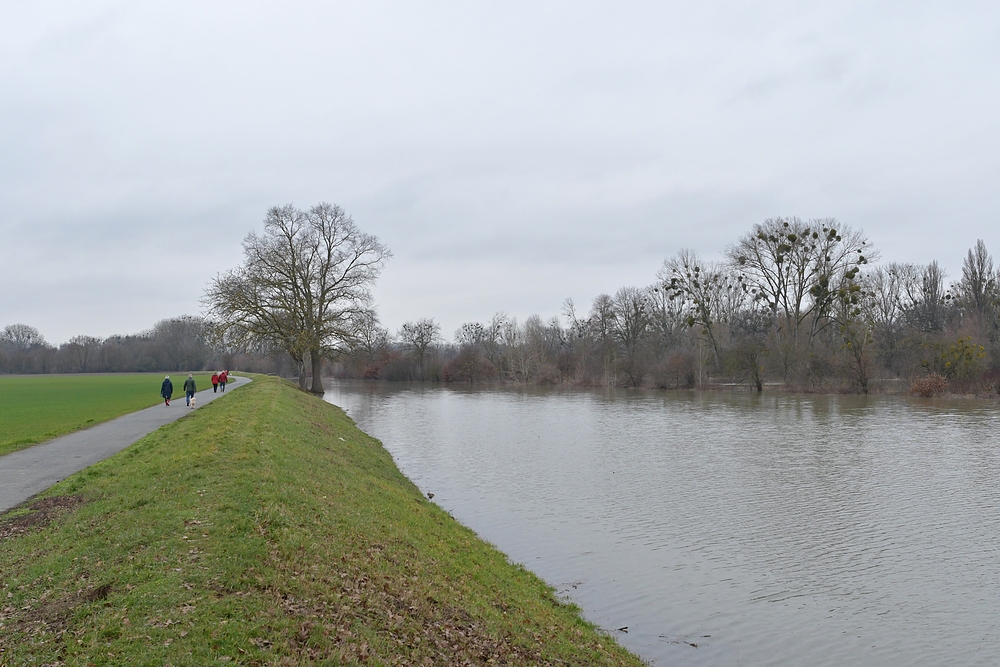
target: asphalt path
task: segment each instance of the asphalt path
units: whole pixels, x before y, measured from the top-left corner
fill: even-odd
[[[111,456],[164,425],[193,413],[182,398],[172,399],[169,408],[164,403],[119,417],[113,420],[36,445],[0,457],[0,513],[16,506],[72,474]],[[226,391],[215,393],[210,389],[196,392],[196,410],[249,382],[250,378],[232,377],[228,382]],[[180,376],[177,380],[182,383],[184,378]]]

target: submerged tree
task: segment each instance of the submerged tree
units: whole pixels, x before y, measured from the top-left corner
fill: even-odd
[[[863,278],[867,297],[863,304],[867,311],[867,317],[872,324],[872,333],[877,355],[882,366],[898,374],[900,372],[899,357],[900,348],[907,331],[907,322],[908,314],[913,308],[920,276],[920,268],[913,264],[891,263],[884,266],[876,267]]]
[[[305,388],[305,359],[309,359],[312,369],[312,392],[322,394],[321,366],[323,358],[332,358],[352,347],[359,330],[369,323],[372,316],[371,289],[391,253],[375,236],[362,232],[340,206],[322,203],[303,213],[291,205],[270,208],[265,219],[263,234],[250,233],[244,241],[244,264],[213,280],[204,298],[218,338],[243,348],[276,348],[286,351],[299,366],[299,386]]]
[[[622,287],[613,297],[612,326],[612,333],[621,350],[620,366],[628,386],[640,386],[646,369],[645,361],[642,355],[644,344],[649,334],[651,322],[648,299],[645,291],[634,287]]]
[[[920,269],[918,280],[913,287],[914,291],[911,309],[909,313],[912,324],[922,332],[931,333],[942,331],[945,327],[952,295],[947,291],[945,282],[946,274],[935,260]]]
[[[422,380],[425,372],[425,363],[428,352],[440,339],[440,326],[431,318],[424,318],[414,322],[406,322],[399,329],[398,336],[403,345],[412,353],[417,362],[420,375]]]
[[[998,309],[1000,301],[1000,277],[994,269],[993,260],[986,248],[984,241],[979,238],[974,249],[969,250],[962,269],[962,279],[955,287],[960,304],[978,320],[983,332],[990,341],[996,341],[998,333]]]
[[[749,295],[763,303],[772,314],[775,326],[775,337],[782,360],[783,374],[786,380],[803,337],[810,350],[820,331],[831,322],[831,312],[843,295],[858,278],[861,267],[875,258],[875,252],[862,234],[838,223],[831,218],[805,221],[792,217],[769,219],[756,226],[727,251],[731,264],[741,275]]]
[[[978,239],[975,248],[969,250],[963,263],[962,278],[957,288],[964,301],[964,305],[980,313],[984,313],[996,305],[997,276],[994,270],[993,261],[982,239]]]
[[[698,327],[711,345],[713,357],[717,366],[721,363],[719,332],[721,323],[730,321],[740,314],[746,298],[741,276],[731,274],[726,267],[700,261],[694,252],[682,249],[678,255],[665,261],[657,275],[660,282],[656,289],[662,290],[680,305],[685,316],[684,320],[689,327]]]

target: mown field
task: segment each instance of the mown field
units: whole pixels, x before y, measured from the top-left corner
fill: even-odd
[[[427,499],[400,473],[380,443],[361,432],[339,409],[274,378],[256,377],[253,383],[152,434],[116,456],[62,481],[40,497],[0,518],[0,664],[119,665],[639,665],[643,664],[583,619],[576,608],[557,599],[549,586],[483,541]]]
[[[164,374],[60,375],[0,376],[0,455],[80,429],[88,427],[155,404],[160,401],[160,388]],[[183,398],[182,385],[188,373],[170,374],[174,387],[174,396]],[[210,374],[196,373],[195,378],[199,390],[211,387]]]

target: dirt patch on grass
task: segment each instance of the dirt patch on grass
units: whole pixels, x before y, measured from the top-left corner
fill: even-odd
[[[373,662],[388,664],[524,667],[531,666],[556,667],[570,663],[555,657],[545,657],[542,652],[549,635],[540,628],[528,632],[528,642],[503,632],[490,632],[484,624],[466,611],[441,602],[424,591],[410,590],[391,579],[373,580],[363,574],[354,578],[343,573],[341,586],[333,585],[334,599],[303,599],[272,589],[263,589],[264,594],[273,595],[272,608],[294,622],[281,632],[267,633],[249,642],[263,651],[276,650],[280,655],[282,643],[295,658],[295,664],[320,662],[328,660],[346,664],[369,664]],[[379,648],[371,645],[360,627],[383,639]],[[610,661],[593,662],[583,657],[577,665],[614,664]],[[234,593],[238,596],[251,593]]]
[[[20,620],[26,624],[36,623],[46,626],[50,629],[58,630],[65,629],[69,616],[74,609],[82,604],[99,601],[107,597],[111,590],[111,583],[106,583],[97,587],[80,591],[77,594],[53,599],[44,599],[39,606],[26,611]]]
[[[59,516],[75,509],[84,503],[85,499],[78,495],[64,495],[44,498],[20,505],[0,515],[0,540],[17,537],[35,529],[46,526]],[[20,513],[27,509],[27,513]]]
[[[79,591],[75,594],[52,597],[43,596],[31,604],[18,609],[10,605],[0,608],[0,626],[8,631],[4,634],[0,634],[0,664],[3,664],[3,655],[8,646],[25,640],[47,642],[53,640],[61,642],[69,627],[74,611],[83,604],[97,602],[107,597],[111,590],[111,583],[106,583],[99,586]]]

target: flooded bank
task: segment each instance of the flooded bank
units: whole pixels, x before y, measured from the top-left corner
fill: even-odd
[[[659,665],[800,664],[1000,664],[1000,416],[993,404],[894,397],[810,396],[546,389],[480,389],[332,382],[326,399],[345,408],[364,430],[381,439],[403,472],[461,521],[554,585],[627,646]]]

